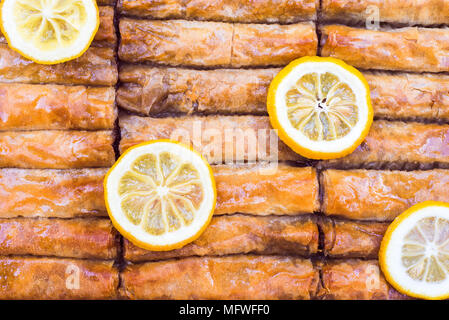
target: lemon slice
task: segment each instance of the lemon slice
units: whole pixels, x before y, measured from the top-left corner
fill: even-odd
[[[1,30],[11,48],[35,62],[43,64],[54,64],[77,58],[87,50],[99,27],[99,11],[95,0],[3,0],[1,7]]]
[[[179,248],[199,237],[210,222],[216,204],[216,194],[215,183],[211,168],[201,155],[190,148],[179,143],[168,140],[157,140],[138,145],[127,150],[107,173],[104,184],[107,209],[114,225],[122,234],[136,245],[145,249],[161,251]]]
[[[267,102],[268,111],[273,128],[277,129],[280,139],[296,152],[303,156],[314,159],[331,159],[345,156],[355,150],[365,138],[373,121],[373,115],[368,84],[363,76],[359,71],[340,60],[332,58],[312,57],[305,57],[293,61],[274,78],[269,88]]]
[[[396,218],[387,230],[382,242],[378,260],[386,278],[398,291],[416,298],[433,299],[445,299],[449,297],[449,204],[435,201],[427,201],[410,208]]]

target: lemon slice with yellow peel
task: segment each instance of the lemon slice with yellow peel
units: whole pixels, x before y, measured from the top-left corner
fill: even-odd
[[[99,11],[95,0],[3,0],[1,6],[1,29],[10,47],[29,59],[42,64],[52,64],[64,62],[78,57],[86,51],[94,38],[99,26]]]
[[[269,88],[267,102],[268,111],[273,128],[277,129],[280,139],[296,152],[303,156],[314,159],[329,159],[342,157],[354,151],[367,135],[373,120],[373,112],[371,104],[369,87],[364,77],[359,71],[340,60],[332,58],[314,57],[305,57],[293,61],[274,78]]]
[[[179,248],[199,237],[210,222],[215,207],[216,199],[215,181],[210,167],[200,154],[190,148],[179,143],[168,140],[158,140],[141,144],[127,150],[107,173],[104,184],[107,209],[114,226],[128,239],[138,246],[150,250],[170,250]]]
[[[387,280],[399,291],[413,297],[428,299],[444,299],[449,298],[449,204],[441,202],[427,201],[410,208],[396,218],[387,230],[382,241],[379,256],[379,262]]]

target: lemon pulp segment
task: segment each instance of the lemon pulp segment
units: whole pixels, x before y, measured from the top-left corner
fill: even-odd
[[[176,230],[185,225],[189,225],[193,220],[203,198],[203,191],[197,170],[189,163],[184,163],[180,158],[167,152],[158,155],[150,154],[142,156],[134,161],[133,166],[120,178],[119,191],[121,198],[121,207],[126,216],[133,224],[140,225],[149,233],[157,235]]]
[[[292,126],[312,140],[334,140],[345,136],[355,125],[358,119],[358,109],[353,91],[347,84],[343,82],[335,75],[329,72],[322,73],[324,74],[312,73],[303,75],[291,88],[287,93],[286,97],[286,101],[288,116]]]
[[[449,276],[449,220],[435,217],[429,217],[419,220],[415,225],[407,234],[404,238],[402,246],[402,256],[401,261],[407,273],[412,279],[429,282],[441,282]]]

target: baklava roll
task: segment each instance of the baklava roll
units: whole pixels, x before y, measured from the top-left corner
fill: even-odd
[[[7,44],[0,44],[0,82],[7,82],[38,83],[51,83],[75,85],[77,84],[92,85],[102,85],[113,86],[117,81],[118,75],[114,50],[111,48],[90,47],[82,56],[73,60],[63,63],[51,65],[46,65],[35,63],[23,57],[15,51],[9,48]]]
[[[120,145],[121,152],[134,145],[148,140],[163,139],[172,139],[191,144],[207,158],[210,162],[215,164],[231,161],[279,160],[304,162],[305,159],[296,154],[280,141],[270,126],[268,117],[260,116],[216,116],[200,117],[194,116],[175,118],[145,118],[136,116],[120,115],[120,122],[122,138]],[[449,165],[449,125],[395,122],[385,121],[374,121],[370,131],[364,142],[351,154],[339,159],[323,161],[321,165],[329,167],[360,167],[366,165],[388,163],[420,163],[424,165],[432,165],[437,162],[443,165]]]
[[[142,142],[159,139],[170,139],[180,141],[186,144],[190,144],[207,158],[210,163],[215,164],[249,161],[270,161],[275,162],[279,160],[306,161],[280,141],[275,131],[271,129],[268,117],[262,116],[211,116],[203,117],[193,116],[173,118],[155,118],[132,116],[121,113],[119,120],[121,131],[120,151],[123,152],[130,147]]]
[[[41,218],[37,219],[19,218],[11,219],[0,219],[0,255],[21,255],[48,256],[89,259],[114,259],[117,257],[118,245],[115,229],[113,229],[111,221],[107,219],[86,218],[82,219],[53,219]]]
[[[152,115],[166,112],[191,114],[192,113],[215,114],[267,114],[266,102],[268,87],[274,77],[280,69],[230,69],[198,70],[179,68],[169,68],[132,65],[124,65],[118,74],[121,82],[117,92],[117,103],[125,109],[145,115]]]
[[[330,21],[337,21],[346,23],[359,22],[363,22],[377,19],[381,22],[408,24],[430,25],[445,24],[449,23],[449,2],[446,0],[417,0],[413,1],[407,0],[366,0],[362,1],[358,0],[322,0],[322,19]]]
[[[321,280],[322,286],[317,296],[319,299],[338,300],[398,300],[409,299],[408,297],[401,294],[389,285],[382,274],[376,260],[336,260],[334,261],[328,261],[321,265]]]
[[[225,257],[198,257],[147,263],[127,266],[121,276],[123,289],[121,293],[125,297],[133,299],[219,299],[227,300],[234,299],[242,300],[253,299],[259,300],[280,299],[311,299],[317,292],[319,280],[318,270],[315,269],[310,260],[289,257],[237,255]]]
[[[399,70],[418,72],[449,72],[449,29],[425,28],[404,28],[389,30],[370,30],[339,25],[328,25],[323,27],[321,41],[322,47],[321,51],[322,55],[341,59],[353,66],[364,69]]]
[[[97,0],[97,4],[99,5],[103,5],[114,6],[116,2],[116,0]]]
[[[10,167],[23,168],[42,168],[59,169],[74,168],[97,167],[110,167],[115,161],[115,155],[113,147],[114,138],[112,131],[50,131],[6,131],[0,132],[0,168]]]
[[[449,164],[449,125],[428,124],[409,122],[374,121],[368,135],[362,144],[352,153],[342,158],[333,160],[323,161],[323,166],[340,167],[355,167],[371,166],[372,164],[393,163],[397,165],[408,163],[416,163],[431,167],[435,164],[440,164],[445,167]]]
[[[323,252],[326,256],[338,258],[377,258],[381,242],[384,234],[389,225],[387,222],[367,222],[346,220],[342,220],[323,218],[319,222],[323,237]]]
[[[96,34],[93,42],[90,46],[106,47],[115,48],[117,44],[117,36],[115,27],[114,22],[114,8],[109,6],[100,6],[99,9],[100,23],[99,28]]]
[[[124,65],[119,72],[119,76],[121,83],[117,93],[117,101],[120,106],[130,111],[146,115],[154,115],[166,113],[201,114],[251,114],[262,115],[267,113],[266,101],[268,88],[273,78],[281,70],[276,68],[268,69],[227,69],[199,70],[180,68],[169,68],[138,65]],[[375,117],[394,120],[410,119],[443,120],[449,120],[449,76],[437,74],[388,73],[384,72],[362,72],[370,86],[372,103]]]
[[[102,168],[92,169],[70,169],[66,170],[34,169],[0,169],[0,218],[25,217],[55,217],[66,218],[86,216],[106,216],[106,209],[103,194],[103,180],[107,170]]]
[[[117,109],[115,105],[115,90],[111,87],[95,87],[77,86],[0,83],[0,131],[13,130],[47,130],[62,129],[96,130],[113,129],[117,114]]]
[[[372,103],[375,117],[380,118],[393,119],[424,119],[434,121],[442,120],[449,121],[449,76],[438,74],[387,73],[383,72],[364,72],[363,74],[368,82],[370,89]]]
[[[195,22],[183,20],[172,20],[164,21],[156,20],[150,21],[129,19],[125,18],[120,21],[121,42],[119,48],[119,59],[130,62],[150,62],[163,65],[209,67],[277,66],[284,65],[297,58],[310,55],[316,55],[317,47],[317,37],[314,23],[310,22],[286,25],[236,24],[213,22]]]
[[[117,294],[118,281],[118,271],[113,265],[113,261],[107,262],[73,259],[45,258],[23,257],[0,257],[0,299],[20,299],[45,300],[50,299],[54,300],[81,299],[109,299],[116,298]]]
[[[235,215],[214,217],[204,233],[196,240],[180,249],[169,251],[148,251],[140,248],[125,239],[124,248],[124,259],[136,262],[162,260],[194,256],[220,256],[234,254],[257,254],[280,255],[298,255],[307,256],[317,253],[318,247],[318,231],[317,224],[308,217],[277,217],[273,216],[263,217],[257,217],[237,214]]]
[[[322,174],[321,178],[323,190],[323,202],[321,211],[328,215],[340,216],[351,219],[362,220],[390,221],[414,204],[428,200],[442,201],[449,202],[449,170],[439,169],[422,171],[392,171],[370,170],[325,170]]]
[[[216,215],[224,214],[241,213],[260,215],[294,215],[312,213],[319,210],[319,189],[316,170],[310,167],[295,167],[279,164],[271,165],[224,165],[212,166],[216,183],[217,193],[217,202],[215,210]]]

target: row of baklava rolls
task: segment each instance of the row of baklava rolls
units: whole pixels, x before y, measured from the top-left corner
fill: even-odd
[[[114,12],[113,1],[99,1],[100,27],[90,48],[80,57],[72,61],[55,65],[39,65],[24,58],[7,46],[4,37],[0,36],[0,207],[0,299],[102,299],[115,298],[119,281],[118,270],[114,264],[119,252],[119,238],[109,219],[105,219],[101,180],[107,169],[115,160],[113,131],[117,115],[114,86],[118,78],[115,53],[117,45],[117,38],[114,23]]]

